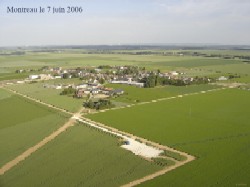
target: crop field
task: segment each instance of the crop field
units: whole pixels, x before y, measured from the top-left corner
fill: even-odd
[[[0,73],[0,81],[5,80],[19,79],[23,79],[28,77],[28,74],[26,73],[22,74],[10,73]]]
[[[125,104],[135,103],[149,101],[157,99],[175,96],[181,94],[191,93],[196,92],[218,88],[218,86],[212,85],[195,85],[184,87],[169,86],[165,87],[148,89],[138,88],[133,86],[123,85],[110,84],[105,86],[115,88],[120,88],[124,90],[126,94],[119,97],[113,99],[113,101]],[[49,81],[45,83],[26,84],[9,86],[11,88],[19,92],[53,105],[67,110],[71,112],[75,112],[79,110],[85,100],[86,99],[74,99],[73,97],[65,96],[60,95],[62,90],[51,89],[42,87],[46,84],[71,83],[76,81],[70,79],[66,81],[58,80]],[[80,82],[77,79],[76,82]]]
[[[83,103],[86,100],[82,99],[73,99],[73,97],[65,96],[66,95],[61,95],[59,94],[63,91],[50,88],[44,88],[43,85],[48,83],[36,83],[34,84],[27,84],[10,86],[10,88],[11,88],[21,93],[40,100],[46,103],[51,104],[57,107],[65,109],[71,112],[76,112],[82,107]],[[49,84],[54,84],[51,82],[49,82]]]
[[[81,186],[100,186],[104,187],[119,186],[154,172],[161,169],[161,167],[136,156],[129,152],[121,148],[117,145],[118,141],[117,139],[106,134],[90,128],[82,124],[77,124],[76,126],[72,127],[55,139],[36,152],[24,161],[8,172],[2,177],[2,186],[7,187],[34,186],[39,187],[58,186],[62,187]]]
[[[237,56],[246,55],[246,56],[250,54],[250,50],[196,50],[199,52],[205,54],[212,55],[210,54],[223,55],[228,55]]]
[[[30,147],[41,141],[44,137],[48,135],[58,128],[66,121],[67,117],[54,111],[50,110],[45,107],[39,105],[14,95],[10,94],[10,93],[0,89],[0,117],[1,121],[0,126],[0,166],[2,166],[9,161],[13,159],[20,154]]]
[[[88,66],[91,67],[101,65],[126,65],[143,66],[150,70],[155,70],[159,69],[163,72],[165,71],[176,70],[181,71],[186,73],[186,76],[210,76],[216,75],[217,70],[225,74],[229,73],[248,74],[250,65],[243,61],[238,59],[229,60],[223,59],[198,56],[174,56],[152,55],[142,55],[98,54],[80,54],[84,51],[73,51],[62,51],[61,53],[47,52],[41,52],[37,53],[33,52],[28,52],[24,55],[12,56],[0,56],[0,80],[22,79],[28,77],[32,72],[21,74],[16,74],[14,70],[21,69],[33,69],[37,70],[43,66],[51,66],[53,67],[60,66],[64,68]],[[249,51],[240,52],[238,51],[200,51],[208,54],[212,53],[217,54],[221,52],[224,54],[231,54],[229,55],[237,54],[248,55]],[[249,79],[244,78],[239,81],[249,83]],[[197,71],[193,71],[196,67]]]
[[[250,122],[250,91],[234,89],[223,90],[196,95],[192,95],[165,101],[139,106],[90,115],[87,116],[91,119],[95,120],[124,131],[129,132],[156,142],[176,148],[176,149],[184,151],[196,156],[198,159],[165,175],[141,185],[142,186],[173,186],[197,186],[229,186],[246,185],[250,183],[250,163],[249,159],[250,155]]]
[[[123,89],[125,92],[125,94],[113,99],[115,101],[117,101],[127,103],[131,103],[144,102],[151,101],[155,99],[159,99],[179,95],[209,90],[214,89],[219,87],[215,85],[200,85],[180,86],[167,86],[156,88],[146,88],[148,89],[142,88],[138,88],[134,86],[125,85],[117,84],[110,84],[105,86],[117,89]]]
[[[237,60],[227,60],[215,58],[200,57],[188,56],[172,56],[150,55],[130,55],[108,54],[86,54],[54,53],[27,53],[26,55],[14,56],[0,56],[0,68],[15,67],[26,67],[56,66],[70,67],[75,66],[86,66],[109,65],[135,65],[153,67],[188,67],[186,68],[213,65],[242,64],[244,62]]]
[[[65,50],[53,52],[37,52],[25,51],[26,55],[0,55],[0,79],[2,86],[7,82],[2,80],[22,79],[27,78],[29,74],[54,73],[39,70],[44,66],[68,68],[86,67],[93,69],[100,65],[122,66],[127,65],[146,67],[147,71],[159,69],[161,72],[178,71],[182,77],[206,76],[216,79],[221,76],[240,75],[240,77],[218,82],[229,86],[234,85],[229,83],[247,83],[237,85],[239,89],[220,89],[223,87],[214,84],[182,86],[158,86],[154,88],[138,88],[134,86],[115,84],[104,84],[107,88],[123,89],[126,93],[109,99],[118,107],[126,107],[122,109],[102,111],[97,113],[84,116],[90,119],[149,140],[168,146],[195,156],[195,160],[161,176],[140,185],[145,187],[164,186],[182,187],[205,186],[246,186],[250,184],[250,93],[248,89],[250,84],[250,62],[246,60],[211,57],[178,55],[182,50],[172,51],[174,56],[155,55],[109,54],[84,54],[85,50]],[[147,161],[119,147],[117,138],[91,128],[83,124],[77,123],[36,151],[24,160],[1,176],[0,187],[33,186],[37,187],[58,186],[62,187],[79,186],[119,186],[153,173],[164,168],[152,162]],[[0,167],[12,160],[22,153],[42,140],[64,124],[69,120],[69,116],[19,96],[0,88]],[[45,84],[51,85],[62,84],[78,84],[83,81],[79,79],[57,79],[45,81],[38,81],[33,83],[10,85],[6,86],[28,96],[74,113],[81,109],[86,98],[75,99],[71,96],[59,95],[63,91],[50,88],[43,88]],[[249,56],[249,50],[196,50],[200,53],[210,55]],[[16,74],[17,69],[26,69],[27,73]],[[132,50],[128,52],[137,52],[140,50]],[[162,50],[161,52],[170,52],[170,50]],[[163,98],[170,98],[165,100],[157,100]],[[219,88],[220,90],[208,91]],[[182,52],[192,52],[192,50]],[[102,72],[107,72],[104,68]]]

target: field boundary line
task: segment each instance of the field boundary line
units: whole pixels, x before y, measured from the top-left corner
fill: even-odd
[[[112,131],[113,132],[117,133],[124,134],[128,137],[129,137],[135,140],[139,140],[143,143],[148,143],[157,148],[161,150],[166,150],[175,152],[180,154],[186,157],[187,159],[183,161],[179,161],[175,160],[175,165],[171,166],[164,167],[163,169],[156,172],[152,174],[145,176],[141,178],[128,183],[129,184],[122,185],[122,187],[130,187],[138,185],[149,180],[151,180],[155,178],[156,177],[166,174],[166,173],[171,171],[192,161],[193,161],[197,158],[185,152],[180,151],[175,149],[168,146],[162,145],[158,143],[154,142],[150,140],[145,139],[129,133],[122,131],[99,122],[93,121],[91,119],[84,117],[77,117],[87,124],[91,123],[95,125],[100,127],[105,128]],[[139,157],[141,157],[148,161],[148,159],[141,156]]]
[[[209,92],[218,91],[228,89],[224,87],[222,88],[218,88],[207,90],[196,92],[185,94],[180,94],[176,96],[162,98],[156,99],[150,101],[140,102],[142,103],[129,104],[125,106],[114,108],[106,109],[98,111],[100,112],[106,112],[112,110],[117,110],[126,108],[130,108],[130,107],[142,105],[155,103],[163,101],[175,99],[180,98],[187,96],[202,94]]]
[[[6,87],[2,87],[2,89],[6,89],[4,90],[11,92],[15,94],[23,97],[30,100],[35,102],[38,103],[39,103],[48,107],[51,108],[58,110],[61,112],[72,115],[73,115],[75,114],[66,110],[55,106],[51,104],[46,103],[38,99],[34,98],[31,97],[25,94],[23,94],[19,92],[17,92],[17,91]]]
[[[136,180],[130,182],[127,184],[121,186],[124,187],[130,187],[138,185],[149,180],[153,179],[177,168],[196,159],[195,157],[185,152],[180,151],[164,145],[161,145],[157,143],[134,135],[126,132],[124,132],[104,124],[90,120],[89,118],[83,117],[81,116],[81,112],[83,109],[76,113],[69,112],[64,109],[59,108],[47,103],[43,102],[40,100],[30,97],[27,95],[18,92],[8,88],[4,87],[2,88],[6,90],[38,103],[42,104],[50,108],[52,108],[68,114],[72,115],[69,121],[64,124],[64,125],[54,132],[45,138],[37,144],[24,152],[13,160],[4,165],[0,170],[0,175],[2,175],[13,167],[19,163],[24,160],[37,150],[42,147],[55,138],[70,127],[75,125],[76,120],[76,116],[86,122],[96,124],[94,125],[100,126],[104,128],[110,129],[114,132],[125,134],[127,136],[134,139],[138,139],[144,143],[149,143],[153,146],[162,150],[167,150],[176,152],[181,154],[187,158],[185,161],[175,161],[175,165],[167,167],[152,174],[148,175]],[[159,99],[132,105],[127,107],[132,107],[132,106],[152,103],[159,102],[163,100],[167,100],[172,99],[183,97],[183,95],[179,95],[174,97],[163,98]],[[226,88],[222,88],[220,89],[216,89],[186,94],[184,96],[199,94],[204,93],[211,91],[221,90]],[[121,109],[126,107],[116,108],[115,109]],[[143,159],[147,160],[146,158]]]
[[[7,163],[0,168],[0,176],[2,175],[9,170],[19,163],[24,160],[37,150],[45,145],[49,142],[54,139],[63,132],[67,130],[70,127],[74,126],[76,121],[73,117],[74,116],[80,116],[83,109],[81,109],[76,113],[72,113],[65,110],[46,103],[34,98],[28,96],[24,94],[19,93],[16,91],[5,87],[1,87],[1,88],[20,96],[21,96],[34,102],[39,103],[46,106],[50,108],[52,108],[71,115],[71,118],[63,125],[55,131],[46,137],[41,141],[35,145],[29,148],[24,152],[15,158],[11,161]]]
[[[70,127],[74,126],[75,120],[71,118],[65,124],[55,131],[48,136],[46,137],[41,141],[35,145],[29,148],[24,152],[11,161],[7,163],[3,166],[1,167],[0,171],[0,175],[2,175],[9,170],[28,157],[33,153],[54,139],[63,132],[67,130]]]

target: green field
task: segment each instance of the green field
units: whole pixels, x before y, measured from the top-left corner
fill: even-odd
[[[218,86],[212,85],[200,85],[180,86],[165,86],[157,88],[138,88],[134,86],[125,85],[117,84],[109,84],[105,87],[110,87],[116,89],[121,89],[125,91],[125,94],[113,99],[113,101],[117,101],[127,103],[133,103],[151,101],[157,99],[165,98],[174,96],[179,95],[197,92],[218,88]]]
[[[0,126],[0,166],[2,166],[9,161],[10,161],[23,152],[40,141],[62,125],[67,119],[65,116],[40,105],[34,103],[17,96],[10,94],[10,93],[0,89],[0,117],[1,121]]]
[[[223,75],[227,73],[249,74],[250,70],[249,69],[250,65],[243,60],[237,59],[231,59],[215,58],[199,56],[175,56],[153,55],[144,55],[112,54],[81,54],[84,50],[68,50],[59,52],[32,52],[26,51],[26,55],[10,56],[0,56],[0,80],[16,79],[23,78],[27,75],[23,74],[14,74],[15,70],[20,69],[32,69],[37,70],[42,67],[45,66],[69,68],[82,67],[86,66],[90,67],[102,65],[126,65],[143,66],[150,70],[155,70],[159,69],[163,72],[166,72],[170,70],[175,70],[185,72],[187,76],[214,76],[218,77],[222,74],[216,74],[217,71],[221,71]],[[249,50],[243,51],[217,50],[201,50],[197,52],[208,54],[219,54],[232,56],[233,55],[249,55]],[[249,83],[249,79],[243,79],[239,81]],[[178,53],[182,51],[174,51]],[[167,50],[166,50],[166,52],[172,52]]]
[[[198,159],[155,179],[140,185],[145,187],[166,186],[176,187],[211,186],[246,186],[250,184],[250,90],[230,89],[202,93],[200,92],[221,87],[214,85],[165,86],[148,89],[125,85],[108,84],[104,86],[124,90],[126,94],[110,99],[115,103],[116,107],[145,102],[151,102],[143,105],[134,105],[128,108],[113,110],[87,115],[90,119],[97,121],[135,135],[194,155]],[[119,186],[152,173],[162,168],[130,153],[119,147],[117,139],[81,124],[77,124],[63,133],[7,172],[0,179],[0,187],[13,187],[80,186]],[[80,67],[94,68],[100,65],[122,66],[127,65],[146,67],[146,70],[159,70],[164,73],[173,70],[181,72],[183,77],[205,76],[217,79],[219,76],[240,75],[240,78],[227,80],[221,83],[242,83],[241,88],[249,89],[250,81],[250,62],[246,60],[234,59],[225,59],[217,57],[191,56],[193,50],[176,50],[168,56],[160,54],[156,55],[112,54],[82,54],[89,51],[79,49],[75,50],[70,49],[53,52],[32,52],[27,50],[25,55],[0,55],[0,79],[2,85],[7,80],[27,78],[29,74],[52,73],[39,71],[42,66],[60,67],[64,69]],[[64,124],[70,117],[51,109],[10,93],[0,88],[0,167],[40,141]],[[9,85],[8,87],[26,95],[71,112],[78,112],[86,98],[78,99],[60,95],[62,90],[44,88],[44,84],[78,84],[83,82],[79,79],[59,79],[29,84]],[[194,50],[200,54],[225,55],[230,56],[239,55],[250,56],[250,50]],[[197,92],[198,94],[155,102],[150,101],[163,98],[167,98]],[[28,73],[18,74],[14,72],[19,69],[25,69]],[[188,56],[178,56],[177,52],[187,52]],[[168,53],[172,50],[158,50]],[[124,49],[119,52],[128,52]]]
[[[5,80],[21,79],[23,79],[27,78],[29,74],[25,73],[21,74],[13,73],[0,73],[0,81]]]
[[[250,184],[250,163],[249,159],[250,155],[250,141],[249,137],[250,133],[250,92],[244,90],[228,89],[223,91],[209,92],[204,94],[188,96],[180,98],[139,106],[90,115],[88,117],[94,120],[102,122],[107,125],[123,130],[162,144],[171,146],[179,150],[185,151],[197,157],[197,160],[190,163],[178,169],[147,183],[141,186],[232,186],[237,186],[237,184]]]
[[[84,99],[73,99],[72,95],[71,97],[63,95],[61,95],[59,94],[63,91],[50,88],[44,88],[43,85],[46,84],[55,84],[50,81],[51,82],[42,83],[26,84],[10,86],[10,88],[11,88],[21,93],[25,94],[29,96],[40,100],[46,103],[51,104],[57,107],[65,109],[71,112],[76,112],[81,108],[83,103],[86,100]],[[58,84],[58,82],[54,82],[57,84]]]
[[[197,92],[211,89],[218,88],[218,86],[212,85],[195,85],[183,87],[169,86],[158,88],[146,89],[133,86],[123,85],[109,84],[105,86],[107,87],[118,88],[123,89],[126,93],[118,98],[114,98],[113,101],[119,105],[149,101],[156,99],[164,98],[178,95],[183,94]],[[86,99],[74,99],[73,97],[65,96],[60,95],[62,90],[58,90],[54,89],[46,88],[43,87],[44,84],[51,84],[79,82],[79,80],[70,80],[63,81],[65,80],[56,80],[50,81],[43,83],[27,84],[8,86],[11,88],[19,92],[40,100],[45,102],[67,110],[73,112],[77,112],[80,108],[85,100]]]
[[[243,63],[239,60],[227,60],[215,58],[200,57],[190,56],[173,56],[151,55],[136,55],[104,54],[77,54],[73,53],[27,53],[26,55],[14,56],[0,56],[0,67],[4,68],[9,67],[30,67],[53,66],[61,66],[65,67],[80,66],[89,66],[106,65],[104,64],[113,65],[134,65],[154,67],[191,67],[195,67],[211,65],[239,64]]]
[[[116,144],[118,143],[117,139],[108,135],[87,127],[83,124],[79,124],[69,129],[57,138],[43,147],[17,166],[5,174],[2,178],[2,187],[9,187],[32,186],[39,187],[58,186],[62,187],[81,186],[100,186],[105,187],[118,186],[125,184],[161,169],[161,167],[144,160],[121,148]]]

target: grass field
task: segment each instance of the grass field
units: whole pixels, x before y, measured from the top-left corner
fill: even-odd
[[[83,103],[86,100],[82,99],[73,99],[73,97],[65,96],[66,95],[61,95],[59,94],[63,91],[50,88],[44,88],[43,85],[48,83],[36,83],[34,84],[27,84],[10,86],[10,88],[11,88],[21,93],[25,94],[29,96],[40,100],[46,103],[54,105],[57,107],[65,109],[72,112],[76,112],[81,108]],[[49,84],[54,84],[51,82],[49,82]]]
[[[160,69],[163,73],[172,70],[178,70],[187,73],[186,76],[210,76],[216,74],[217,70],[223,73],[232,73],[249,74],[249,69],[250,65],[238,59],[230,60],[215,58],[211,58],[199,56],[174,56],[152,55],[142,55],[98,54],[81,54],[82,50],[70,50],[68,51],[62,51],[61,53],[47,52],[42,52],[36,53],[32,52],[28,52],[24,55],[14,56],[0,56],[0,80],[17,79],[27,77],[25,74],[14,74],[15,70],[20,69],[33,69],[37,70],[43,66],[51,66],[53,67],[60,66],[64,68],[90,66],[88,67],[103,65],[126,65],[143,66],[150,70],[155,70]],[[249,51],[228,51],[218,50],[216,51],[200,51],[208,54],[212,53],[217,54],[229,54],[231,55],[236,54],[249,55]],[[242,79],[241,82],[249,82],[249,79]]]
[[[184,87],[169,86],[165,87],[149,89],[139,88],[133,86],[123,85],[110,84],[106,87],[119,88],[123,89],[127,93],[122,96],[113,99],[113,101],[118,102],[123,105],[126,104],[141,102],[150,101],[156,99],[164,98],[178,95],[179,94],[191,93],[206,90],[217,88],[217,86],[211,85],[196,85]],[[14,85],[9,87],[19,92],[30,96],[37,99],[41,100],[45,102],[67,110],[73,112],[77,112],[80,108],[85,100],[86,99],[75,99],[71,97],[59,95],[62,90],[58,90],[45,88],[42,86],[46,83],[34,83],[36,84]],[[53,81],[45,82],[51,84],[66,83],[62,80],[57,80]],[[67,84],[68,83],[76,82],[74,81],[79,82],[79,80],[67,80]]]
[[[238,64],[243,63],[239,60],[227,60],[214,58],[210,58],[190,56],[172,56],[150,55],[135,55],[103,54],[86,54],[64,53],[29,53],[25,55],[15,56],[0,56],[0,68],[13,67],[22,67],[57,66],[69,67],[76,66],[89,66],[106,65],[104,64],[113,65],[134,65],[154,67],[160,66],[163,67],[195,67],[213,65]]]
[[[250,153],[250,123],[249,125],[250,117],[250,91],[230,89],[219,91],[184,97],[141,106],[136,106],[129,108],[90,115],[88,117],[92,119],[114,127],[163,144],[168,145],[196,156],[198,159],[178,169],[147,183],[141,186],[232,186],[237,186],[237,184],[250,184],[250,163],[249,159]]]
[[[5,91],[0,89],[0,117],[1,121],[0,126],[0,166],[4,165],[4,164],[13,159],[28,148],[34,145],[40,141],[45,137],[61,126],[66,120],[66,116],[47,109],[47,108],[31,102],[20,97],[11,94]]]
[[[145,187],[166,186],[176,187],[211,186],[249,186],[250,179],[250,91],[237,89],[228,89],[224,90],[203,93],[142,105],[136,105],[129,108],[108,111],[87,116],[91,119],[161,144],[167,145],[195,156],[196,160],[153,180],[140,185]],[[72,186],[76,187],[81,186],[119,186],[161,169],[161,167],[146,161],[117,146],[117,139],[108,135],[82,125],[78,124],[66,131],[0,177],[0,187],[12,187],[29,186],[33,187],[60,186],[64,187]],[[109,54],[82,54],[83,50],[68,50],[59,52],[32,52],[26,51],[26,55],[10,56],[0,55],[0,81],[14,79],[27,78],[30,73],[20,74],[13,73],[18,69],[32,69],[37,70],[43,66],[70,68],[82,67],[86,66],[91,67],[101,65],[122,65],[145,66],[147,70],[155,70],[159,69],[163,72],[174,70],[185,73],[184,76],[205,76],[217,78],[222,75],[237,74],[242,77],[224,82],[233,82],[250,83],[250,64],[239,59],[231,60],[198,56],[131,55]],[[70,117],[0,89],[0,167],[43,139],[63,124]],[[137,88],[132,86],[108,84],[107,87],[124,89],[125,94],[112,100],[118,106],[150,101],[158,99],[213,89],[219,87],[211,85],[195,85],[183,87],[169,86],[149,89]],[[70,97],[60,95],[61,90],[43,88],[43,84],[80,83],[80,79],[69,79],[65,80],[52,80],[33,84],[13,85],[9,87],[29,96],[72,112],[77,112],[82,106],[85,99],[74,99]],[[197,52],[207,54],[236,55],[250,56],[249,50],[201,50]],[[41,73],[34,70],[34,74]],[[250,84],[242,86],[248,88]]]
[[[11,73],[0,73],[0,81],[5,80],[21,79],[23,79],[27,78],[29,74],[25,73],[21,74]]]
[[[84,186],[88,186],[95,187],[99,186],[106,187],[119,186],[152,173],[162,168],[161,167],[144,160],[121,148],[117,144],[118,142],[116,138],[107,135],[90,128],[82,124],[79,124],[69,129],[57,138],[35,153],[23,162],[5,174],[2,178],[2,186],[7,187],[33,186],[38,187],[61,186],[59,187]]]
[[[151,100],[163,98],[175,96],[181,94],[185,94],[197,92],[207,90],[218,88],[218,86],[212,85],[201,85],[181,86],[167,86],[156,88],[138,88],[134,86],[125,85],[117,84],[109,84],[105,86],[117,89],[123,89],[125,92],[125,94],[119,97],[112,100],[127,103],[131,103],[142,102],[151,101]]]

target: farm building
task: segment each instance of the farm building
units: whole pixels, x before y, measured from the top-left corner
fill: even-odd
[[[61,79],[63,77],[60,75],[56,75],[58,76],[54,76],[54,79]]]
[[[100,89],[94,89],[90,91],[92,92],[90,93],[94,94],[98,94],[100,91]]]
[[[218,78],[219,81],[223,81],[228,80],[225,76],[222,76]]]
[[[88,84],[80,84],[76,86],[76,89],[83,89],[87,88]]]
[[[39,79],[39,75],[29,75],[29,78],[30,80]]]
[[[82,89],[78,89],[75,94],[76,97],[78,98],[82,98],[84,93],[84,90]]]
[[[111,94],[109,93],[112,92],[113,88],[105,88],[101,90],[103,94],[107,95]]]
[[[110,95],[120,95],[124,94],[124,90],[120,89],[114,89],[116,90],[112,90],[110,93]]]

